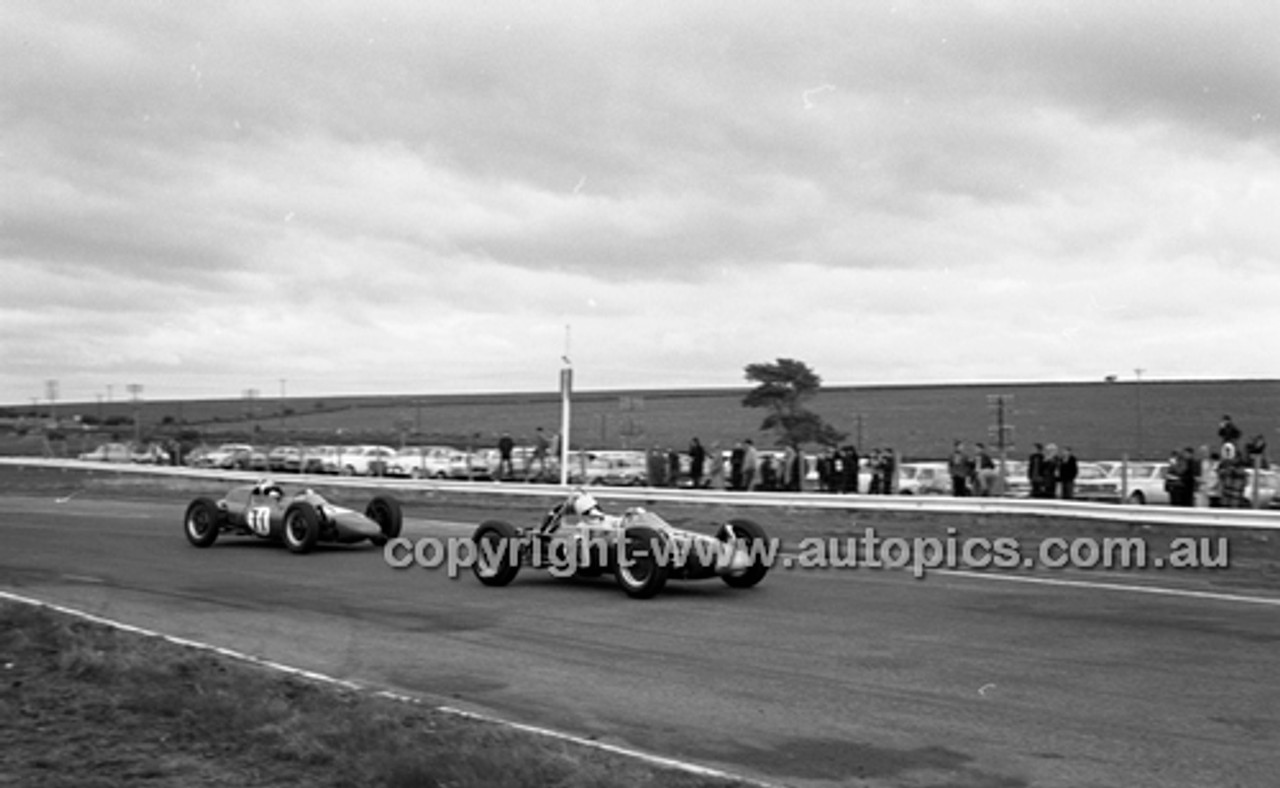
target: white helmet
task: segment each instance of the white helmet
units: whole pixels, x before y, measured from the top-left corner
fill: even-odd
[[[594,497],[583,492],[576,497],[573,504],[573,508],[576,514],[581,515],[585,515],[599,508],[598,503]]]

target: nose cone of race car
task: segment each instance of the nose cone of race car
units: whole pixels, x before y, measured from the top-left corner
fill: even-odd
[[[378,524],[364,515],[353,510],[340,509],[332,513],[332,520],[338,531],[339,539],[345,541],[363,538],[375,539],[382,536],[382,531]]]

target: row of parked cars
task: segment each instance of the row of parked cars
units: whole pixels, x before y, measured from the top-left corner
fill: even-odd
[[[170,464],[172,455],[162,446],[154,443],[135,444],[127,442],[109,442],[99,445],[90,451],[78,454],[78,459],[86,461],[124,463],[153,464]]]
[[[411,446],[397,449],[386,445],[324,446],[283,445],[268,449],[240,443],[229,443],[192,451],[185,462],[192,467],[266,471],[282,473],[311,473],[353,476],[380,476],[410,479],[468,479],[559,480],[559,458],[548,456],[542,464],[534,460],[531,447],[515,447],[510,470],[501,467],[501,457],[498,449],[486,448],[469,451],[446,445]],[[647,483],[643,451],[573,451],[569,457],[569,481],[574,484],[643,485]]]
[[[1083,501],[1140,505],[1170,505],[1170,495],[1166,488],[1167,462],[1135,461],[1079,462],[1079,474],[1075,482],[1073,499]],[[902,494],[925,495],[929,494],[950,495],[953,489],[947,462],[904,462],[899,468],[897,491]],[[1280,473],[1267,469],[1256,471],[1247,469],[1246,497],[1252,500],[1256,484],[1258,508],[1280,507]],[[1029,498],[1032,490],[1025,461],[1011,460],[1005,463],[1004,480],[994,494],[1006,497]]]

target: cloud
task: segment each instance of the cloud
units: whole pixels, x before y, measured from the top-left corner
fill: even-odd
[[[739,384],[745,363],[782,356],[806,359],[828,382],[1080,378],[1143,365],[1151,376],[1268,376],[1278,372],[1231,338],[1275,333],[1264,294],[1274,285],[1278,57],[1268,35],[1280,13],[1262,3],[918,3],[563,3],[537,9],[521,3],[356,4],[334,0],[301,8],[243,3],[211,7],[20,2],[0,8],[0,43],[18,55],[0,78],[0,172],[12,197],[0,202],[0,402],[24,402],[56,378],[65,397],[89,400],[108,385],[141,380],[153,396],[229,396],[288,377],[296,394],[552,388],[568,325],[581,383],[601,387]]]

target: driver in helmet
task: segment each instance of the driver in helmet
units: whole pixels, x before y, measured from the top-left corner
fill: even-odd
[[[572,505],[572,508],[575,514],[585,518],[594,519],[602,518],[605,516],[594,496],[584,492],[580,492],[575,495]]]
[[[268,496],[274,499],[280,499],[283,495],[283,489],[280,484],[269,478],[264,478],[259,481],[256,491],[259,495],[263,495]]]

